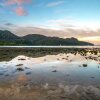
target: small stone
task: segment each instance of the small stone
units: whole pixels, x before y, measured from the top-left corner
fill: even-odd
[[[21,59],[17,59],[20,60],[27,60],[23,58],[19,58]]]
[[[22,68],[17,68],[18,71],[24,71],[24,69]]]
[[[52,72],[57,72],[57,70],[53,70]]]
[[[30,75],[32,73],[30,72],[26,72],[27,75]]]
[[[31,68],[25,67],[25,69],[29,69]]]
[[[67,97],[63,95],[59,97],[63,98],[61,99],[65,99]]]
[[[87,64],[83,64],[83,67],[87,67]]]
[[[5,76],[9,76],[9,74],[5,74]]]
[[[19,65],[15,65],[18,66],[22,66],[24,64],[17,64]]]

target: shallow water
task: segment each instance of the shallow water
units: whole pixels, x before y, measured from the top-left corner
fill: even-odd
[[[88,59],[88,60],[83,57],[79,54],[73,55],[75,54],[60,54],[56,55],[48,55],[43,57],[33,58],[28,57],[20,55],[14,58],[10,61],[6,62],[0,62],[0,81],[5,80],[9,81],[14,80],[22,74],[23,75],[30,77],[31,81],[34,83],[43,84],[47,83],[54,84],[60,83],[75,84],[83,84],[87,85],[92,84],[96,84],[96,85],[100,84],[100,65],[98,61]],[[18,67],[21,68],[19,67],[23,68],[23,71],[18,71],[17,69]],[[87,64],[86,68],[85,66],[84,68],[83,64]],[[16,65],[21,64],[18,66]],[[27,74],[28,72],[29,74],[29,75]],[[100,59],[99,57],[98,59]]]
[[[1,57],[4,57],[4,61],[3,58],[0,63],[0,99],[2,96],[6,98],[0,100],[6,100],[7,97],[8,99],[9,100],[37,100],[64,100],[68,99],[69,100],[74,100],[76,97],[76,100],[84,100],[85,97],[85,100],[99,100],[100,98],[100,50],[91,48],[91,49],[71,49],[67,51],[67,49],[65,50],[66,49],[59,51],[58,48],[55,52],[54,49],[50,50],[50,51],[46,49],[46,50],[43,49],[38,51],[33,49],[27,49],[27,52],[25,51],[26,49],[19,49],[18,51],[18,48],[9,50],[13,55],[12,59],[10,53],[9,55],[8,49],[3,48],[0,52],[3,52]],[[5,57],[9,57],[10,55],[10,59],[6,61]],[[30,55],[30,51],[32,56],[26,56],[28,52]],[[33,55],[33,53],[35,54],[35,51],[37,55],[39,56]],[[18,52],[20,52],[25,55],[22,55]],[[8,95],[12,95],[12,99],[10,96]],[[61,95],[60,97],[57,95]],[[31,98],[35,97],[34,98],[34,99]],[[11,93],[13,94],[9,94],[10,93]]]

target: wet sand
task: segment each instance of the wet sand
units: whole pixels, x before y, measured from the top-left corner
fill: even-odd
[[[88,49],[88,50],[84,52],[84,50],[80,52],[78,51],[72,52],[72,51],[65,53],[66,52],[62,52],[55,54],[47,54],[43,56],[37,57],[31,56],[31,57],[24,55],[18,55],[14,58],[8,61],[1,61],[0,64],[0,100],[100,100],[100,51],[95,49],[95,50]]]

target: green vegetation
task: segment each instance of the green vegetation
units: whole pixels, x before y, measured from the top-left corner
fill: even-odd
[[[41,35],[35,34],[31,34],[21,37],[19,37],[8,31],[7,30],[3,31],[0,30],[0,45],[12,45],[16,46],[17,44],[17,46],[21,45],[19,46],[24,45],[29,45],[27,46],[36,45],[46,45],[44,46],[49,45],[53,45],[51,46],[60,45],[75,45],[73,46],[78,45],[82,45],[80,46],[84,45],[82,46],[86,45],[84,46],[89,45],[94,45],[92,44],[87,42],[76,40],[78,39],[71,37],[73,38],[67,38],[65,39],[57,37],[48,37]]]

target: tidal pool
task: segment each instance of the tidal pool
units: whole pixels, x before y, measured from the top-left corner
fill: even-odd
[[[14,49],[11,53],[16,55],[14,56],[16,57],[5,60],[1,60],[0,65],[0,100],[100,100],[100,50],[98,49],[92,49],[88,48],[90,49],[81,49],[70,50],[72,49],[66,51],[65,49],[60,51],[58,49],[55,51],[51,50],[45,51],[44,49],[39,52],[36,52],[37,56],[34,55],[36,54],[32,54],[32,52],[35,53],[35,52],[31,51],[31,56],[25,54],[29,53],[28,49],[27,52],[22,53],[22,51],[21,50],[22,56],[18,51],[18,54],[16,54],[16,49],[14,54]],[[6,56],[10,55],[9,53],[2,51],[4,53],[3,57]]]

